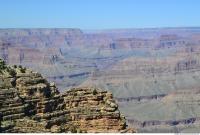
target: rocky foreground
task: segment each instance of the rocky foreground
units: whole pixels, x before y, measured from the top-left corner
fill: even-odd
[[[12,67],[5,65],[5,62],[1,60],[0,63],[0,132],[7,133],[17,132],[24,133],[32,133],[51,132],[55,133],[66,132],[77,132],[81,133],[94,132],[98,133],[99,132],[129,132],[133,133],[135,130],[127,128],[125,118],[118,109],[118,105],[114,101],[111,93],[94,88],[75,88],[68,90],[63,93],[59,93],[54,83],[49,83],[38,73],[20,66],[15,65]]]

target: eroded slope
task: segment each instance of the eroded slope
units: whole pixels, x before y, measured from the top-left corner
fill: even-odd
[[[1,86],[0,93],[0,132],[22,132],[26,133],[33,132],[100,132],[135,132],[131,129],[127,129],[126,124],[125,117],[118,111],[118,106],[113,99],[111,93],[97,89],[93,88],[74,88],[67,91],[61,94],[58,91],[54,83],[49,83],[38,73],[22,67],[18,66],[8,67],[10,66],[5,65],[4,61],[0,61],[1,76],[0,77]]]

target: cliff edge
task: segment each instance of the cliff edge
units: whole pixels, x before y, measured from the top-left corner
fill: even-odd
[[[54,133],[69,132],[89,133],[114,132],[122,132],[120,133],[129,132],[134,133],[136,131],[133,129],[128,129],[126,123],[125,118],[118,109],[118,106],[113,99],[112,93],[98,89],[94,88],[73,88],[64,92],[65,93],[59,93],[54,83],[50,83],[45,79],[38,73],[20,66],[7,66],[4,61],[0,60],[0,132],[6,133],[33,133],[50,132]]]

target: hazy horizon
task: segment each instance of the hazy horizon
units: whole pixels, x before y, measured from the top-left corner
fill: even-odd
[[[26,27],[22,28],[24,27],[21,27],[17,28],[19,27],[13,28],[15,27],[11,28],[13,27],[9,28],[0,28],[0,30],[13,29],[79,29],[83,31],[107,31],[112,30],[110,31],[115,30],[138,30],[147,29],[145,30],[150,29],[148,30],[155,29],[196,29],[200,28],[200,26],[186,26],[180,27],[182,26],[178,27],[179,26],[175,27],[171,26],[173,27],[137,27],[139,28],[135,27],[119,28],[104,28],[100,29],[102,28],[92,29],[93,28],[89,29],[84,29],[76,27]]]

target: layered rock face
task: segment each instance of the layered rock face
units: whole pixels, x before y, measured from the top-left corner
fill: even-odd
[[[25,133],[30,132],[56,132],[54,133],[61,132],[134,132],[134,130],[127,129],[125,119],[123,115],[121,115],[118,109],[118,106],[113,99],[111,93],[94,88],[74,88],[65,92],[65,93],[60,94],[57,89],[54,83],[48,83],[40,74],[27,69],[20,66],[16,66],[10,67],[5,65],[4,61],[0,61],[1,76],[0,77],[0,132],[21,132]]]
[[[199,99],[196,93],[200,86],[199,82],[200,78],[200,28],[162,28],[160,29],[135,29],[91,31],[82,31],[78,29],[0,29],[0,57],[10,64],[18,64],[29,67],[35,71],[40,72],[47,79],[56,83],[57,89],[62,90],[65,88],[90,86],[108,90],[113,93],[115,99],[118,103],[120,111],[126,116],[128,126],[137,127],[137,132],[199,132],[199,114],[200,108],[198,101]],[[33,84],[28,83],[20,90],[22,98],[24,91],[29,90],[24,97],[34,95],[39,95],[41,92],[33,92],[37,83]],[[15,87],[20,87],[19,84],[24,80],[19,80]],[[49,85],[39,88],[44,90],[50,87]],[[187,91],[192,92],[189,98]],[[184,100],[178,97],[185,97]],[[30,86],[33,88],[28,88]]]
[[[199,132],[199,112],[200,108],[199,103],[199,82],[200,76],[199,67],[200,54],[194,52],[189,54],[185,54],[177,52],[177,53],[167,57],[155,58],[147,57],[149,58],[140,58],[130,57],[119,62],[107,71],[103,72],[98,72],[94,73],[92,77],[81,85],[83,87],[88,85],[93,86],[99,87],[103,89],[109,89],[113,93],[121,111],[125,114],[129,126],[137,127],[138,132]]]
[[[100,31],[85,31],[78,29],[0,29],[0,57],[10,64],[22,65],[26,67],[30,67],[36,71],[42,73],[47,79],[56,83],[58,88],[63,89],[78,86],[90,76],[94,72],[97,70],[105,71],[109,70],[112,65],[116,64],[120,61],[131,56],[136,57],[158,57],[171,54],[175,51],[180,51],[184,53],[185,48],[188,51],[199,51],[199,38],[200,28],[170,28],[168,29],[132,29]]]
[[[124,117],[121,115],[118,109],[118,106],[112,98],[112,94],[108,92],[95,89],[82,88],[78,88],[76,89],[72,89],[68,91],[67,91],[61,96],[64,97],[65,107],[66,110],[69,110],[70,116],[72,116],[73,125],[74,125],[78,126],[81,130],[91,132],[114,132],[119,131],[123,129],[125,129],[126,126]]]

